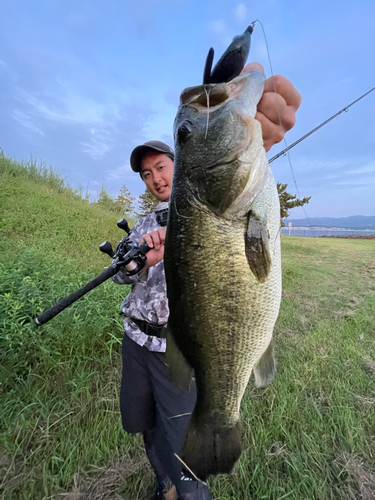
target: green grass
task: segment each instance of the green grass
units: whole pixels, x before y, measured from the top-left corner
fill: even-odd
[[[3,499],[45,499],[50,498],[85,499],[144,499],[153,489],[154,483],[139,437],[127,435],[121,428],[118,399],[121,366],[120,347],[123,323],[117,312],[128,287],[106,282],[38,330],[31,321],[37,314],[91,279],[110,261],[96,249],[105,238],[117,242],[124,234],[115,225],[118,216],[89,204],[46,170],[36,172],[3,157],[0,162],[2,221],[0,230],[2,235],[0,278],[1,406],[0,491]],[[215,500],[278,499],[370,499],[375,490],[375,240],[347,240],[284,237],[282,241],[283,257],[283,300],[275,331],[275,343],[278,373],[273,385],[259,390],[250,382],[243,401],[244,452],[231,475],[212,478],[209,482]]]
[[[0,251],[5,252],[6,257],[11,259],[18,250],[27,247],[38,249],[47,256],[55,255],[63,259],[72,258],[76,267],[97,271],[108,265],[108,257],[99,252],[98,247],[103,240],[107,239],[115,244],[126,234],[115,225],[120,215],[105,210],[96,204],[89,204],[86,198],[82,198],[77,190],[73,190],[51,169],[43,166],[38,168],[33,160],[26,164],[20,164],[0,154],[0,180],[1,184],[0,197],[1,214],[0,225]],[[128,216],[130,227],[135,222]]]

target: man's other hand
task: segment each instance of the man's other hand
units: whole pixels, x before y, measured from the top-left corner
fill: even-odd
[[[281,75],[275,75],[265,80],[264,92],[262,97],[258,104],[255,118],[261,123],[264,147],[266,151],[269,151],[273,145],[283,140],[285,133],[293,127],[296,119],[295,115],[301,103],[301,95],[290,81]],[[264,71],[263,66],[259,63],[251,63],[246,65],[242,72],[253,71]]]
[[[140,244],[146,242],[149,247],[153,249],[147,253],[147,263],[144,269],[147,269],[157,264],[163,259],[164,255],[164,246],[166,231],[166,227],[161,227],[156,230],[146,234],[140,238]]]

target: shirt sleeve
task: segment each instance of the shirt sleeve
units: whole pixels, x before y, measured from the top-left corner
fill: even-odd
[[[147,277],[147,271],[143,270],[139,273],[131,276],[127,274],[120,270],[113,277],[112,275],[112,280],[117,284],[131,284],[145,282]]]

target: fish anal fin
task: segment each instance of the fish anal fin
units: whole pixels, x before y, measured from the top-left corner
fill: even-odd
[[[167,336],[166,363],[168,370],[168,375],[171,382],[181,391],[189,391],[192,379],[193,370],[184,357],[177,345],[169,329]]]
[[[269,236],[265,222],[250,213],[247,232],[245,235],[245,252],[250,268],[257,280],[261,283],[265,282],[269,274],[272,264],[269,243]]]

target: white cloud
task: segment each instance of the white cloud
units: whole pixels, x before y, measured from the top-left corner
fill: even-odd
[[[356,157],[319,159],[315,158],[298,157],[292,163],[301,196],[303,191],[307,191],[315,197],[317,193],[330,192],[334,190],[354,189],[358,189],[365,186],[373,186],[375,181],[374,174],[374,163],[372,159]],[[284,174],[284,178],[289,175],[287,165]]]
[[[23,126],[28,128],[32,131],[42,133],[35,124],[39,117],[43,119],[55,122],[59,124],[73,124],[82,125],[87,131],[89,135],[89,139],[80,143],[82,147],[82,151],[90,156],[95,160],[103,157],[111,150],[113,141],[106,129],[108,123],[104,115],[106,111],[103,106],[78,94],[70,93],[53,94],[46,92],[43,96],[38,97],[19,88],[20,103],[27,103],[31,108],[29,114],[19,111],[14,111],[13,115]]]
[[[102,157],[111,149],[110,145],[103,142],[94,138],[93,138],[91,142],[89,142],[81,143],[82,149],[83,152],[90,155],[93,159],[98,159]]]
[[[224,20],[220,19],[221,20],[216,20],[211,22],[211,27],[212,31],[220,35],[221,34],[223,34],[227,32],[228,28]]]
[[[21,125],[29,130],[29,131],[40,134],[40,135],[44,135],[43,131],[38,128],[32,120],[31,117],[22,111],[18,109],[14,109],[12,115],[13,118],[18,121]]]
[[[128,176],[129,173],[133,172],[128,161],[126,163],[114,169],[107,171],[108,172],[106,177],[108,180],[112,180],[123,179],[123,178]]]
[[[90,99],[85,98],[85,96],[66,90],[59,92],[54,92],[46,91],[39,98],[21,88],[18,88],[18,101],[29,104],[36,112],[39,115],[46,119],[58,122],[94,123],[100,122],[101,118],[105,111],[103,106]]]
[[[241,3],[236,7],[234,15],[237,21],[241,22],[245,21],[247,12],[247,9],[244,3]]]
[[[111,131],[108,131],[106,127],[106,123],[103,119],[97,126],[93,127],[89,130],[90,139],[80,143],[82,147],[82,151],[91,156],[95,160],[99,159],[106,155],[113,147],[114,140],[112,136]]]

